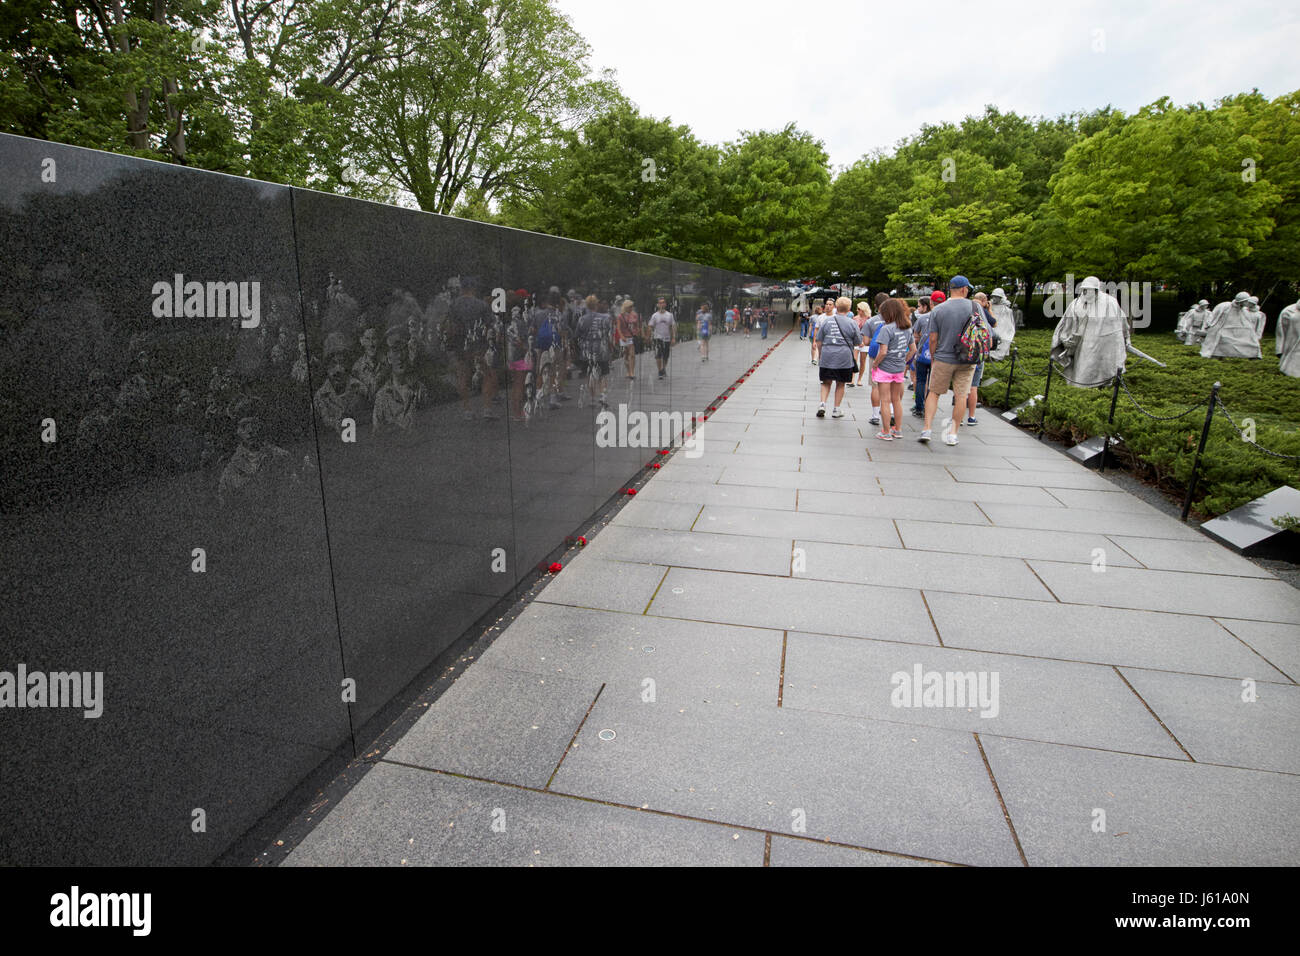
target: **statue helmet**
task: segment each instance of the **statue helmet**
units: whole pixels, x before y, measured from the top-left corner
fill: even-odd
[[[1232,301],[1236,304],[1243,304],[1250,298],[1250,294],[1244,291],[1239,291]]]
[[[1206,299],[1202,299],[1197,303],[1198,307],[1207,307],[1211,304]]]
[[[1005,291],[1000,287],[994,289],[990,294],[990,298],[1005,298]]]
[[[1100,291],[1101,287],[1100,279],[1094,276],[1088,276],[1081,281],[1077,288],[1079,291],[1090,289]]]

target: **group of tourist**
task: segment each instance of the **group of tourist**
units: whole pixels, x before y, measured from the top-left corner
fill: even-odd
[[[874,438],[884,441],[900,440],[905,390],[915,393],[910,414],[924,421],[918,441],[930,443],[939,397],[952,390],[954,414],[943,423],[943,442],[957,446],[960,426],[979,424],[975,415],[986,355],[995,359],[1005,341],[989,331],[1001,327],[1015,334],[1010,308],[994,311],[1007,300],[1001,289],[994,290],[992,303],[984,293],[974,293],[969,280],[959,275],[950,280],[948,293],[939,290],[920,298],[914,310],[904,298],[878,293],[873,303],[860,301],[851,315],[852,299],[844,297],[814,305],[799,334],[810,341],[811,363],[818,366],[821,389],[817,417],[824,418],[831,401],[830,418],[843,418],[841,406],[847,387],[870,387],[871,424],[880,426]],[[982,324],[984,339],[976,331]]]

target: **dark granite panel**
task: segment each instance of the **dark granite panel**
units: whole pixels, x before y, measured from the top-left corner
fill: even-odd
[[[310,403],[288,189],[178,167],[0,135],[0,413],[0,571],[8,589],[0,620],[0,671],[103,673],[103,716],[85,719],[79,710],[0,707],[0,859],[9,863],[200,863],[212,860],[348,736]],[[206,834],[190,828],[195,807],[209,815]]]
[[[313,379],[315,419],[320,430],[322,473],[346,674],[357,682],[352,722],[359,728],[514,585],[518,575],[511,504],[505,320],[520,303],[501,273],[500,230],[481,224],[296,189],[294,211],[309,347],[320,368]]]

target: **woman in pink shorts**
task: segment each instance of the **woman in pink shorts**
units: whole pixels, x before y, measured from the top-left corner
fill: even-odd
[[[880,305],[880,315],[886,322],[877,333],[878,351],[871,365],[871,381],[879,386],[881,405],[881,429],[875,438],[888,441],[901,437],[902,406],[906,375],[906,363],[913,358],[914,346],[912,342],[910,312],[905,299],[889,298]]]

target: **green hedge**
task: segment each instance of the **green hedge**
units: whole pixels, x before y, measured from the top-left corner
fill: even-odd
[[[1168,365],[1164,370],[1135,356],[1129,356],[1125,378],[1129,391],[1152,415],[1169,416],[1208,399],[1213,382],[1221,382],[1219,396],[1240,426],[1247,417],[1255,421],[1257,444],[1287,455],[1300,456],[1300,380],[1279,373],[1271,336],[1263,340],[1264,359],[1201,359],[1197,349],[1183,345],[1170,333],[1138,333],[1133,344]],[[1300,487],[1300,462],[1278,460],[1250,447],[1221,412],[1216,414],[1203,457],[1194,508],[1205,517],[1220,515],[1284,484]],[[1205,406],[1177,421],[1159,422],[1142,415],[1122,390],[1116,409],[1114,432],[1125,440],[1118,456],[1132,469],[1171,494],[1184,496],[1205,416]],[[1049,436],[1071,444],[1105,432],[1111,388],[1082,389],[1070,387],[1054,374],[1044,427]],[[1016,335],[1017,365],[1008,405],[1014,406],[1044,391],[1051,331],[1025,328]],[[1010,358],[986,367],[985,377],[1000,380],[981,391],[982,399],[999,406],[1005,401]],[[1039,422],[1042,403],[1021,419]]]

